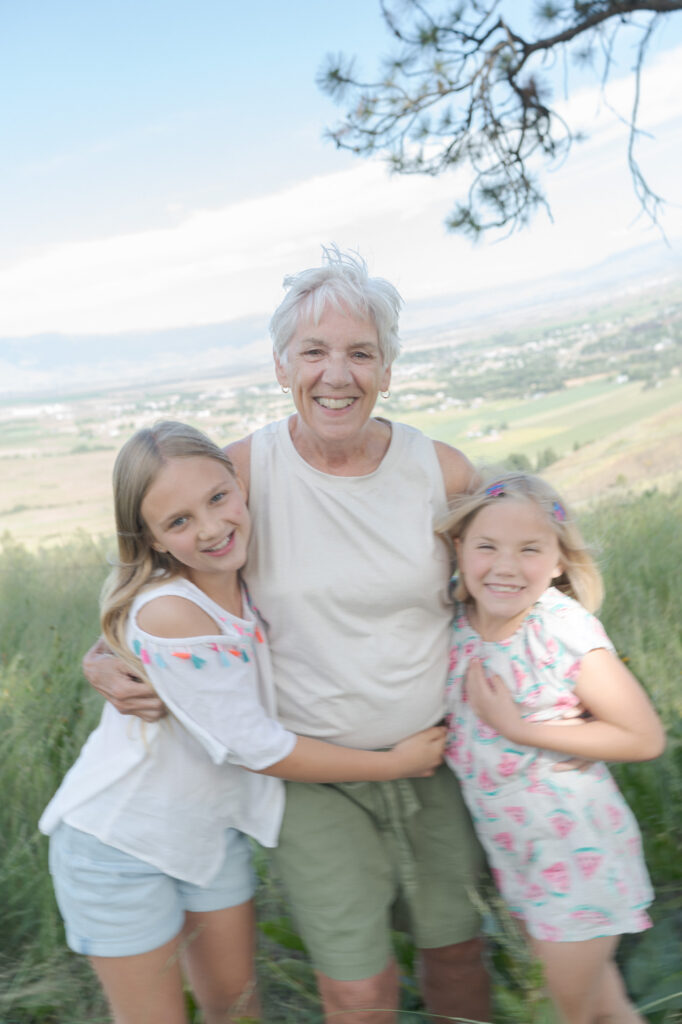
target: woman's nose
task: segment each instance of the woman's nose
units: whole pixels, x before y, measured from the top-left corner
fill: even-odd
[[[332,356],[329,359],[325,368],[325,378],[327,382],[336,386],[341,386],[349,382],[352,378],[350,363],[345,356]]]

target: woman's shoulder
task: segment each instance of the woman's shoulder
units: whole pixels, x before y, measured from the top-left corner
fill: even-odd
[[[230,459],[237,475],[244,485],[248,496],[250,480],[250,465],[252,441],[254,435],[250,434],[245,437],[230,443],[224,448],[225,452]]]

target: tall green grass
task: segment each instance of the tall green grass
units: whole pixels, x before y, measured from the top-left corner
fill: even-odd
[[[36,832],[38,817],[99,716],[102,702],[81,677],[80,660],[98,631],[97,597],[106,569],[107,546],[81,535],[68,545],[31,554],[6,536],[0,545],[0,908],[0,1024],[82,1024],[109,1020],[105,1005],[83,959],[67,952],[47,870],[47,841]],[[681,973],[679,959],[682,930],[682,721],[680,595],[682,491],[671,495],[655,493],[601,504],[583,518],[584,532],[600,546],[607,593],[602,618],[618,650],[650,692],[666,724],[669,738],[666,753],[653,764],[616,766],[615,774],[640,822],[657,898],[653,913],[657,925],[650,933],[623,942],[623,966],[631,991],[641,1005],[661,1004],[649,1011],[649,1020],[661,1024],[682,1020]],[[259,964],[267,1021],[273,1024],[310,1024],[321,1019],[315,998],[313,974],[264,857],[259,853],[261,940]],[[490,907],[492,964],[496,998],[495,1023],[533,1024],[552,1021],[551,1011],[540,995],[536,969],[491,899]],[[396,947],[404,980],[402,1022],[428,1020],[421,1011],[412,970],[414,951],[406,937],[396,934]]]

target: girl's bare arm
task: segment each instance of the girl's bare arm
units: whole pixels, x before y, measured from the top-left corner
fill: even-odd
[[[641,761],[655,758],[663,752],[665,745],[665,734],[659,718],[647,696],[635,678],[615,654],[605,649],[596,649],[584,656],[575,691],[580,700],[593,716],[591,720],[565,728],[558,728],[550,723],[528,721],[521,716],[520,708],[499,676],[486,677],[480,662],[473,662],[467,677],[467,691],[477,716],[513,742],[582,758],[613,761]]]
[[[299,736],[291,754],[260,772],[293,781],[327,783],[365,781],[384,781],[410,777],[426,777],[432,775],[442,760],[447,730],[440,725],[415,734],[398,744],[391,751],[372,751],[348,748],[306,737]]]

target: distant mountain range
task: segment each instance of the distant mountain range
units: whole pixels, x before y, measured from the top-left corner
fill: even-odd
[[[0,399],[42,394],[51,396],[99,389],[114,381],[116,385],[217,375],[241,374],[261,368],[269,361],[271,348],[265,314],[223,323],[166,330],[84,335],[42,334],[24,338],[0,338]],[[438,333],[461,330],[464,335],[497,329],[497,323],[503,316],[505,324],[560,315],[568,308],[575,311],[634,290],[682,278],[682,254],[679,243],[670,248],[660,241],[630,250],[582,270],[495,289],[494,281],[484,290],[446,295],[408,304],[402,318],[405,348],[425,344]]]

